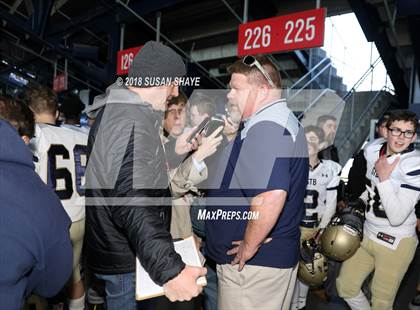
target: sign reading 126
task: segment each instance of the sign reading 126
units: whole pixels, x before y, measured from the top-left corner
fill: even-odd
[[[296,13],[252,22],[240,25],[238,35],[238,55],[240,56],[252,54],[267,53],[292,50],[309,48],[322,46],[324,39],[325,20],[326,12],[325,8],[310,10]]]
[[[143,46],[138,46],[136,47],[131,48],[124,50],[118,51],[117,60],[117,75],[121,75],[128,74],[128,70],[134,58]]]

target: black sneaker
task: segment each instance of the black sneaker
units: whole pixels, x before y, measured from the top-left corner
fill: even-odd
[[[91,288],[89,288],[87,294],[87,309],[90,310],[105,310],[106,308],[105,300],[104,296],[101,295],[101,293]]]
[[[105,303],[105,298],[97,291],[91,288],[89,288],[87,294],[87,299],[88,303],[96,305],[103,304]]]

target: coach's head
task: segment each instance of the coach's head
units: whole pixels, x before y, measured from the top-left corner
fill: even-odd
[[[259,55],[253,56],[249,55],[242,58],[229,67],[228,71],[231,75],[231,79],[229,84],[230,90],[227,96],[230,104],[238,107],[241,112],[243,118],[247,118],[264,106],[279,99],[281,95],[281,77],[275,65],[265,55]]]

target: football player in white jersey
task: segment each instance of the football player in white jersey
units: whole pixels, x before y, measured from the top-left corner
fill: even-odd
[[[415,206],[420,197],[420,152],[414,148],[413,143],[416,138],[416,131],[418,124],[418,120],[415,114],[406,110],[391,111],[387,124],[387,134],[386,139],[381,138],[374,141],[365,148],[365,157],[367,161],[366,184],[366,191],[360,196],[367,203],[366,220],[364,226],[364,236],[361,246],[351,258],[344,262],[337,283],[337,288],[341,297],[343,297],[351,308],[361,310],[369,309],[380,310],[391,310],[394,300],[402,279],[415,254],[417,243]],[[372,295],[372,309],[369,302],[362,292],[361,287],[364,280],[374,269],[374,273],[371,287]]]
[[[56,126],[55,122],[58,115],[56,96],[51,90],[44,88],[30,90],[27,97],[29,106],[34,113],[36,123],[35,136],[31,141],[30,145],[37,160],[35,164],[37,172],[45,183],[55,190],[72,222],[70,229],[70,236],[73,247],[73,273],[69,283],[69,310],[84,310],[84,288],[80,273],[80,257],[83,243],[85,218],[84,176],[86,161],[87,133],[69,128]]]
[[[63,120],[61,127],[64,127],[79,131],[87,135],[89,134],[90,127],[85,126],[81,126],[80,121],[82,112],[85,108],[85,106],[81,100],[77,95],[70,94],[65,96],[61,103],[59,107],[60,115]],[[87,290],[86,297],[88,305],[93,307],[105,304],[105,294],[102,281],[98,280],[91,271],[85,268],[84,277],[84,284],[87,285],[86,292]]]
[[[304,217],[300,225],[301,231],[301,242],[316,236],[318,230],[325,228],[330,221],[336,210],[337,200],[337,190],[340,180],[340,174],[342,167],[337,163],[331,160],[320,160],[318,154],[320,150],[320,146],[324,138],[324,134],[322,129],[316,126],[308,126],[304,128],[308,146],[308,150],[310,167],[306,195],[304,200],[305,210]],[[291,309],[304,309],[306,304],[306,300],[309,287],[298,280],[296,283]]]

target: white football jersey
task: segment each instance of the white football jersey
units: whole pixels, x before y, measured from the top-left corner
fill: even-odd
[[[62,127],[72,129],[78,131],[79,131],[87,135],[89,134],[90,128],[85,126],[78,125],[64,124],[63,124],[59,127]]]
[[[67,213],[73,222],[81,220],[85,217],[85,181],[84,177],[87,159],[86,155],[88,134],[74,129],[69,126],[63,127],[45,124],[36,124],[35,131],[35,137],[31,140],[30,147],[34,155],[35,165],[36,171],[44,182],[54,190],[59,197]]]
[[[308,184],[306,190],[306,195],[304,200],[305,214],[300,226],[312,228],[320,226],[322,229],[326,226],[335,212],[337,199],[337,191],[340,180],[341,165],[331,160],[321,160],[319,164],[314,169],[310,169],[309,172]],[[323,221],[324,214],[326,217]]]
[[[400,240],[406,237],[411,237],[416,235],[416,224],[415,205],[420,197],[420,152],[414,149],[412,145],[400,154],[395,154],[387,158],[390,164],[400,155],[400,160],[392,172],[389,179],[383,182],[380,182],[375,169],[375,164],[380,155],[386,154],[386,140],[381,138],[374,141],[366,147],[364,152],[367,163],[366,182],[366,190],[361,197],[367,204],[364,232],[369,238],[378,243],[392,249],[396,249]]]

